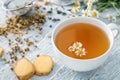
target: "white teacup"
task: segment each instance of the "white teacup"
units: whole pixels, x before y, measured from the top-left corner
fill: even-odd
[[[55,50],[55,54],[59,55],[59,57],[62,63],[66,66],[73,70],[78,71],[89,71],[95,69],[104,63],[107,58],[108,57],[110,53],[109,52],[111,48],[113,45],[114,37],[118,35],[119,31],[119,30],[115,24],[111,24],[107,25],[103,22],[97,19],[88,17],[77,17],[75,18],[70,18],[66,20],[63,21],[57,25],[53,32],[52,37],[52,43],[54,48],[53,49]],[[68,56],[64,54],[56,47],[55,43],[55,39],[58,32],[62,29],[68,25],[73,24],[75,23],[89,23],[95,25],[100,28],[106,33],[108,37],[110,42],[110,46],[108,50],[100,56],[98,57],[97,57],[90,59],[83,59],[85,60],[81,59],[76,59]],[[113,35],[113,30],[116,30],[116,34]]]

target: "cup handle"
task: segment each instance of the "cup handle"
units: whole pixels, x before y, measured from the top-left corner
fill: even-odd
[[[114,38],[117,38],[120,32],[120,30],[116,24],[115,23],[112,23],[108,24],[108,26],[112,31]]]

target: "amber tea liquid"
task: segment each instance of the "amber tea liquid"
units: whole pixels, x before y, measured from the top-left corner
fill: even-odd
[[[97,57],[105,53],[108,49],[110,45],[110,44],[109,40],[105,32],[99,28],[94,25],[87,23],[74,23],[76,24],[72,24],[67,26],[60,31],[59,32],[56,37],[55,42],[56,45],[59,50],[66,55],[70,57],[76,58],[79,59],[89,59]],[[80,42],[82,43],[84,48],[85,48],[87,53],[86,54],[86,55],[81,57],[76,55],[77,54],[74,54],[70,52],[69,53],[68,47],[72,45],[75,42]]]

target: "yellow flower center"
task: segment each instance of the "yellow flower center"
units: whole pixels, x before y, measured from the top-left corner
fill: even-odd
[[[97,12],[93,11],[95,12],[92,12],[92,16],[95,17],[97,16]]]
[[[88,13],[86,12],[84,12],[84,16],[88,16]]]
[[[88,3],[89,0],[85,0],[85,3]]]
[[[83,54],[83,52],[80,48],[78,51],[79,56],[81,54]]]
[[[74,6],[77,7],[79,7],[80,6],[78,1],[76,1]]]
[[[77,47],[79,47],[79,44],[74,45]]]

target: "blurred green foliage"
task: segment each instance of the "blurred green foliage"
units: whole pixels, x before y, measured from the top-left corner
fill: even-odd
[[[112,8],[119,8],[120,10],[120,0],[96,0],[98,1],[94,2],[94,6],[95,5],[97,10],[101,12],[108,8],[114,7]]]

